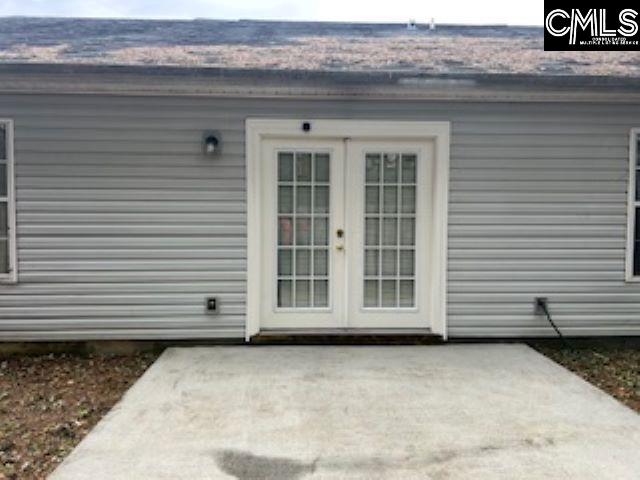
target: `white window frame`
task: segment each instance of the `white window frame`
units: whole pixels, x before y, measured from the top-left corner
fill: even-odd
[[[629,146],[629,185],[628,190],[627,231],[626,266],[626,282],[640,282],[640,276],[634,274],[634,258],[636,254],[635,247],[636,209],[640,207],[640,201],[636,201],[636,181],[638,165],[638,154],[637,143],[640,138],[640,128],[632,128],[630,131]],[[640,255],[640,251],[636,253]]]
[[[14,127],[13,120],[0,118],[0,124],[5,126],[7,162],[7,197],[0,197],[0,201],[7,202],[8,234],[8,258],[9,272],[0,274],[0,283],[16,283],[18,278],[17,269],[16,221],[15,184],[14,134]]]
[[[372,139],[431,139],[435,145],[435,189],[433,201],[434,214],[432,221],[434,232],[431,246],[434,250],[432,269],[437,273],[438,281],[433,283],[434,301],[430,307],[430,313],[432,332],[447,338],[447,311],[446,307],[447,285],[447,264],[449,168],[450,122],[418,121],[386,121],[364,120],[247,118],[246,124],[247,210],[247,308],[245,328],[245,341],[260,332],[260,313],[263,245],[260,230],[262,188],[261,173],[261,145],[264,140],[284,138],[339,139],[349,138]],[[301,134],[302,121],[309,121],[313,127],[311,131]]]

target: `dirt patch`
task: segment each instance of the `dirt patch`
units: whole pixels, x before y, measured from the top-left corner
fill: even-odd
[[[534,342],[530,345],[537,350],[596,386],[614,397],[640,414],[640,343],[629,341],[579,341],[573,340],[570,347],[554,342]]]
[[[57,354],[44,356],[0,358],[0,480],[19,479],[44,479],[64,458],[111,408],[136,379],[153,363],[157,355],[149,353],[128,356],[80,355]]]

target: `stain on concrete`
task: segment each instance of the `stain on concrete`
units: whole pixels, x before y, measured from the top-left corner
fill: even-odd
[[[503,444],[488,444],[470,448],[465,450],[443,450],[435,453],[426,458],[426,464],[442,464],[454,461],[460,458],[479,457],[477,456],[487,455],[504,450],[514,450],[536,448],[542,448],[554,446],[556,443],[555,439],[550,437],[538,438],[527,438]]]
[[[281,457],[273,457],[257,455],[250,452],[235,450],[221,450],[214,453],[216,461],[221,470],[239,480],[297,480],[310,473],[314,472],[316,468],[317,459],[312,462],[307,463],[292,459]]]
[[[432,452],[425,455],[413,454],[401,457],[392,458],[370,457],[343,457],[339,458],[323,457],[319,469],[348,472],[366,472],[370,471],[391,473],[400,468],[411,469],[418,471],[434,468],[450,468],[451,464],[459,460],[464,460],[485,457],[505,450],[510,451],[533,448],[538,449],[554,446],[557,442],[552,438],[531,438],[517,439],[511,442],[481,445],[463,449],[445,449]],[[443,473],[436,470],[429,473]]]
[[[393,471],[401,466],[408,467],[414,467],[419,470],[425,467],[443,466],[459,460],[488,455],[504,450],[515,450],[525,448],[542,448],[555,445],[555,440],[551,438],[526,438],[503,444],[490,444],[459,450],[446,449],[434,452],[425,456],[413,455],[401,458],[382,458],[378,457],[364,458],[353,457],[333,458],[323,458],[321,468],[327,470],[348,472]],[[308,463],[283,457],[272,457],[256,455],[250,452],[234,450],[215,451],[215,457],[218,465],[223,471],[239,480],[297,480],[315,472],[319,462],[318,458],[312,462]]]

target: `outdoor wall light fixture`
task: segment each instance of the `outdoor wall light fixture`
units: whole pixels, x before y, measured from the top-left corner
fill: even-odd
[[[204,136],[203,148],[205,156],[213,156],[219,153],[220,149],[220,144],[219,135],[213,132],[206,132]]]

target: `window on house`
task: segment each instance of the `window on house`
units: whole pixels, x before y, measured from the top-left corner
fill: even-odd
[[[14,169],[13,146],[13,126],[11,120],[0,120],[0,281],[15,281],[17,277],[15,253],[15,225],[13,173]]]
[[[640,128],[631,130],[630,147],[630,165],[629,206],[628,213],[629,217],[627,263],[627,279],[631,280],[640,279]]]

